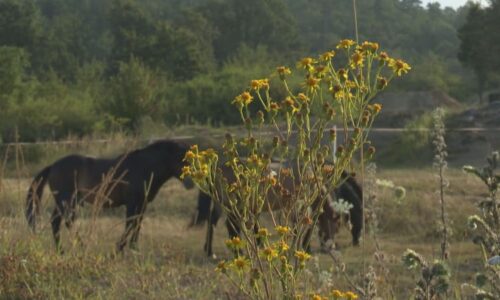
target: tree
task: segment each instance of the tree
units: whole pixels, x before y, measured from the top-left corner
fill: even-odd
[[[101,106],[104,113],[113,117],[118,120],[122,120],[127,129],[136,130],[142,117],[149,116],[153,118],[160,118],[162,111],[160,104],[160,90],[163,85],[158,74],[151,70],[136,58],[132,57],[128,63],[120,63],[118,74],[111,79],[110,99],[103,99]]]
[[[234,0],[220,1],[212,0],[200,8],[203,15],[207,17],[214,26],[218,33],[214,41],[214,49],[216,58],[218,62],[225,62],[240,45],[244,44],[252,48],[259,46],[266,46],[269,51],[273,53],[278,54],[282,57],[294,52],[300,45],[298,38],[298,33],[296,24],[294,19],[287,7],[282,0],[256,0],[252,1],[242,0]]]
[[[34,1],[24,0],[0,0],[0,45],[20,47],[32,51],[39,37],[41,32],[41,24],[40,13]]]
[[[464,66],[472,69],[476,76],[478,93],[482,103],[482,95],[492,74],[500,74],[500,58],[496,55],[491,54],[500,52],[500,33],[497,32],[500,27],[500,0],[491,0],[491,6],[482,9],[478,4],[470,4],[470,8],[464,25],[457,31],[461,42],[458,57]]]

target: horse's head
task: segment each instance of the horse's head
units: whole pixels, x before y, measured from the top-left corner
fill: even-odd
[[[185,188],[190,189],[194,187],[194,183],[191,178],[181,178],[182,172],[183,167],[186,166],[186,162],[184,160],[185,155],[188,150],[190,146],[186,143],[180,141],[168,140],[162,140],[154,144],[160,152],[162,156],[166,157],[166,164],[164,167],[168,168],[168,176],[172,176],[182,181]]]

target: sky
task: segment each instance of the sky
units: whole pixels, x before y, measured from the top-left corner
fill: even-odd
[[[449,7],[457,8],[464,5],[467,1],[468,0],[422,0],[423,6],[425,6],[430,2],[438,2],[440,3],[442,7],[451,6]]]

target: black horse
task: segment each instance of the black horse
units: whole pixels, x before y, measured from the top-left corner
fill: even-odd
[[[53,235],[57,249],[60,250],[60,227],[63,217],[67,228],[70,228],[75,218],[76,205],[85,202],[90,202],[105,208],[126,205],[126,220],[125,231],[117,245],[117,250],[121,252],[129,240],[130,234],[130,247],[136,247],[141,223],[148,202],[154,199],[162,185],[171,177],[175,177],[179,179],[184,165],[183,158],[189,146],[178,141],[162,140],[153,143],[143,148],[126,153],[112,159],[105,159],[76,155],[70,155],[62,158],[45,168],[36,175],[28,191],[26,202],[26,217],[32,230],[35,231],[36,216],[39,212],[44,185],[48,183],[56,202],[56,206],[53,211],[51,221]],[[184,187],[191,188],[195,185],[189,180],[184,180]]]
[[[355,246],[359,245],[359,239],[361,234],[363,223],[363,207],[362,202],[363,200],[362,189],[360,185],[353,176],[346,172],[342,172],[342,183],[334,191],[335,198],[344,200],[353,205],[349,212],[348,219],[352,226],[351,230],[352,240],[352,244]],[[213,252],[212,247],[213,235],[214,229],[223,213],[222,208],[219,203],[213,202],[209,194],[199,191],[197,209],[190,226],[201,226],[206,222],[208,223],[206,239],[204,249],[208,256],[212,256]],[[318,222],[320,242],[322,246],[330,239],[333,239],[335,231],[337,231],[341,216],[335,213],[327,202],[323,208],[323,212],[319,217]],[[232,222],[229,216],[225,222],[229,237],[231,238],[239,235],[240,230],[236,222]],[[305,249],[309,247],[309,245],[304,244]],[[309,237],[306,237],[304,241],[306,243]],[[311,234],[310,230],[307,234]]]

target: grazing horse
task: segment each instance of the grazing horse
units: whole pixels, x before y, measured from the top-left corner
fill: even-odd
[[[334,195],[337,200],[341,198],[352,205],[348,217],[352,225],[351,231],[352,239],[352,244],[355,246],[359,245],[359,240],[363,224],[363,208],[362,204],[363,198],[361,187],[354,177],[343,171],[341,178],[342,184],[334,189]],[[197,210],[191,222],[190,226],[200,226],[206,222],[208,223],[206,238],[204,249],[208,256],[212,256],[213,252],[212,248],[213,234],[214,229],[223,212],[221,205],[216,202],[213,203],[209,194],[199,191]],[[329,239],[333,239],[335,233],[338,229],[338,225],[340,222],[340,215],[334,212],[327,200],[324,205],[323,210],[318,219],[319,234],[321,245],[324,246]],[[228,216],[225,222],[228,232],[230,238],[240,235],[240,229],[235,222],[231,221],[231,216]],[[309,230],[306,234],[303,243],[304,248],[309,249],[308,241],[312,232]]]
[[[26,202],[26,217],[31,229],[35,232],[36,216],[39,212],[44,186],[48,183],[56,203],[51,219],[52,231],[57,250],[60,250],[60,227],[63,217],[67,228],[70,228],[75,218],[76,205],[85,202],[89,202],[104,208],[126,205],[126,220],[125,231],[117,244],[117,250],[122,251],[130,238],[130,247],[136,247],[141,223],[148,202],[153,200],[164,183],[172,177],[180,178],[184,164],[183,159],[189,146],[178,141],[160,140],[140,149],[123,154],[111,159],[94,158],[80,155],[69,155],[58,160],[45,168],[36,175],[28,191]],[[189,180],[183,180],[184,186],[189,189],[195,185]]]

